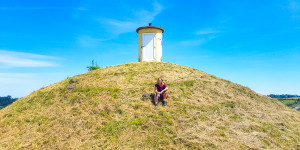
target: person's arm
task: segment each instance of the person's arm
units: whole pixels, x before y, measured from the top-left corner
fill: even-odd
[[[165,88],[165,89],[160,92],[164,92],[168,90],[168,87]]]
[[[157,87],[155,85],[155,93],[158,93],[159,94],[158,90],[157,92]]]
[[[160,92],[162,93],[168,90],[168,88],[166,84],[164,82],[165,89]]]

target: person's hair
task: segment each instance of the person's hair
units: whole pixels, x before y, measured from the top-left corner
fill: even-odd
[[[159,85],[159,82],[158,82],[161,78],[162,82],[162,85],[164,85],[163,79],[160,77],[157,79],[157,85]]]

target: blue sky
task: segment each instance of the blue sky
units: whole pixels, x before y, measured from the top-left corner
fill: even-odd
[[[93,59],[102,67],[138,61],[138,36],[135,31],[138,27],[146,25],[150,22],[165,29],[163,36],[163,61],[189,66],[248,87],[261,94],[300,94],[300,60],[300,1],[292,0],[271,0],[220,1],[216,0],[208,1],[183,1],[179,0],[169,1],[155,1],[151,0],[137,1],[129,0],[125,1],[115,0],[106,1],[96,0],[1,0],[0,7],[0,96],[23,97],[40,88],[78,74],[87,72],[86,66],[90,65]]]

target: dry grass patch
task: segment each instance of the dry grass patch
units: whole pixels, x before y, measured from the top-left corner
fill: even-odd
[[[142,62],[144,63],[129,63],[105,68],[74,76],[40,89],[23,98],[19,99],[11,105],[0,110],[0,149],[300,149],[300,114],[277,101],[258,94],[248,88],[208,74],[199,70],[185,66],[168,63]],[[162,77],[169,88],[168,106],[164,107],[160,104],[157,108],[153,106],[149,97],[141,97],[144,92],[153,93],[157,77]],[[71,85],[76,87],[73,89],[66,89]]]

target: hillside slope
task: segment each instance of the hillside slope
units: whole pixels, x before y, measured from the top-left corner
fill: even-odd
[[[260,95],[245,87],[213,76],[199,70],[184,66],[170,63],[140,62],[134,62],[105,68],[74,76],[40,89],[18,100],[0,111],[0,149],[13,149],[17,148],[32,149],[97,149],[101,148],[116,149],[199,149],[203,148],[208,149],[300,149],[300,113],[273,99]],[[168,105],[164,107],[160,102],[158,107],[153,106],[149,97],[141,98],[144,92],[153,93],[154,87],[157,77],[162,77],[168,86],[170,95],[167,100]],[[67,89],[71,84],[76,87],[72,89]]]

